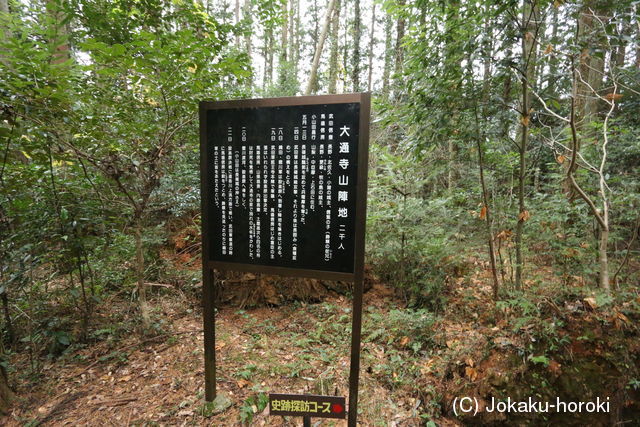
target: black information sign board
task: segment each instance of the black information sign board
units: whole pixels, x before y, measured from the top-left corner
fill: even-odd
[[[360,189],[365,189],[366,181],[359,185],[360,169],[366,170],[366,165],[360,165],[360,134],[361,100],[330,96],[270,99],[203,103],[205,135],[204,147],[206,162],[203,166],[203,198],[208,201],[204,215],[207,221],[202,235],[209,243],[208,259],[216,267],[238,270],[283,273],[263,267],[295,269],[294,275],[326,276],[322,272],[354,275],[356,268],[358,218],[364,217],[357,200],[365,197]],[[295,105],[294,100],[305,104]]]
[[[335,280],[354,281],[354,291],[349,398],[349,426],[356,426],[363,279],[370,99],[367,93],[354,94],[207,102],[200,102],[200,128],[204,334],[205,344],[205,395],[208,402],[215,397],[215,270],[231,270]]]
[[[317,418],[325,418],[344,419],[346,414],[345,398],[341,396],[306,395],[292,394],[281,394],[271,393],[269,396],[269,407],[270,415],[293,416],[307,416]]]

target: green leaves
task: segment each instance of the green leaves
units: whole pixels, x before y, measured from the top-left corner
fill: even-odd
[[[533,363],[536,364],[540,364],[544,366],[548,366],[550,362],[549,358],[543,355],[537,356],[530,355],[528,359]]]

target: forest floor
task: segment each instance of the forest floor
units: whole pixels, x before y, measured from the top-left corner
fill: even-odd
[[[218,362],[218,392],[228,397],[233,404],[221,413],[212,415],[203,404],[204,379],[202,321],[200,311],[187,308],[190,304],[175,298],[162,298],[157,301],[159,311],[169,326],[168,331],[157,339],[143,339],[135,335],[116,343],[107,340],[45,364],[40,382],[28,386],[22,384],[18,393],[20,400],[11,417],[4,421],[9,425],[123,425],[240,425],[241,412],[251,414],[251,425],[299,425],[300,419],[269,416],[257,396],[269,392],[314,393],[348,395],[349,344],[351,299],[335,294],[319,304],[293,304],[275,308],[238,309],[226,306],[219,311],[216,321],[216,350]],[[359,419],[363,425],[379,425],[382,420],[393,420],[399,425],[419,425],[419,402],[414,398],[391,391],[376,379],[371,366],[378,351],[379,361],[384,362],[384,349],[366,342],[363,347],[364,359],[360,389],[362,415]],[[390,290],[377,283],[366,295],[364,303],[368,313],[374,313],[381,318],[387,315],[389,308],[399,304]],[[328,421],[321,425],[346,425],[345,422]]]
[[[198,298],[176,288],[162,287],[154,295],[155,318],[160,319],[163,331],[155,337],[104,329],[105,338],[44,362],[37,379],[22,373],[29,371],[30,360],[27,354],[16,354],[12,362],[18,397],[11,415],[0,421],[6,425],[123,425],[196,425],[229,426],[245,424],[260,426],[301,426],[300,418],[269,416],[265,398],[269,392],[304,393],[348,396],[349,351],[351,324],[351,298],[329,290],[320,303],[297,302],[246,309],[224,305],[217,314],[216,337],[218,392],[229,400],[219,408],[204,404],[204,379],[202,321]],[[482,413],[475,419],[454,417],[450,404],[456,396],[474,396],[484,405],[490,396],[508,394],[514,397],[532,395],[542,399],[561,394],[568,399],[589,389],[592,397],[610,395],[617,408],[615,413],[591,420],[593,426],[628,420],[640,413],[638,393],[627,386],[637,377],[640,348],[636,320],[622,307],[599,310],[597,299],[577,297],[561,306],[549,295],[535,295],[533,307],[523,309],[513,300],[497,307],[491,300],[490,276],[485,263],[473,257],[468,259],[472,272],[450,280],[446,290],[449,305],[439,316],[406,309],[406,303],[389,287],[375,279],[364,297],[362,358],[360,377],[359,423],[364,426],[420,426],[433,419],[439,426],[506,422],[505,415]],[[106,326],[111,312],[125,307],[124,300],[121,307],[103,303],[98,316]],[[314,420],[312,425],[345,426],[346,421]],[[585,420],[562,418],[564,425],[578,425]],[[627,364],[626,376],[621,375],[618,362]],[[584,378],[574,372],[574,368],[586,371]]]

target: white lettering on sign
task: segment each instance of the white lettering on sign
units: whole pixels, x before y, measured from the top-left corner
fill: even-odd
[[[289,266],[304,265],[311,269],[353,272],[353,259],[356,209],[358,112],[351,107],[343,109],[340,104],[310,106],[264,107],[229,110],[228,115],[221,118],[216,128],[221,135],[208,139],[214,142],[209,155],[212,166],[210,170],[216,240],[212,246],[218,260],[226,261]],[[333,270],[333,265],[341,265]]]

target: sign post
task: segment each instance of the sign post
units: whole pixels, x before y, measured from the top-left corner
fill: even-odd
[[[356,426],[360,352],[367,186],[370,97],[368,93],[209,102],[200,102],[200,134],[204,334],[205,356],[205,400],[212,401],[215,397],[215,271],[230,270],[354,282],[353,312],[348,410],[348,426]]]

